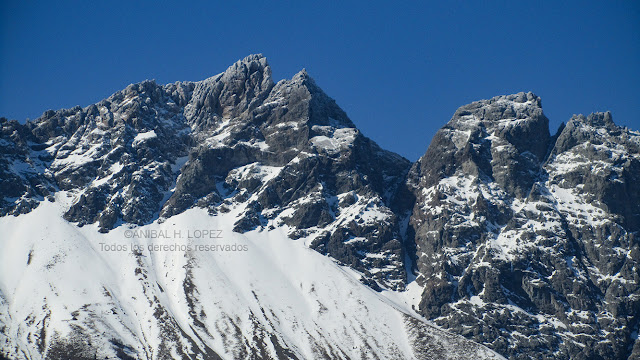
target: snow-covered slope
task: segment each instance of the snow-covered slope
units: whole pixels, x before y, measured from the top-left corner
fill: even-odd
[[[62,219],[62,215],[76,194],[59,191],[54,202],[45,202],[29,214],[0,218],[0,307],[0,350],[11,358],[39,359],[100,358],[170,359],[181,358],[199,359],[284,358],[313,359],[424,359],[501,358],[487,349],[458,336],[448,334],[428,324],[412,311],[400,293],[387,297],[360,283],[355,272],[305,246],[305,238],[290,240],[285,228],[239,233],[233,231],[233,222],[243,208],[232,208],[228,213],[211,216],[203,209],[192,209],[163,222],[132,228],[121,226],[106,234],[100,233],[95,225],[80,228]],[[177,247],[150,251],[149,246]],[[197,246],[213,246],[208,251]]]

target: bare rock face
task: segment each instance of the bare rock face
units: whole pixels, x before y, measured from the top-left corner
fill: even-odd
[[[415,232],[418,281],[425,285],[419,310],[440,325],[482,343],[512,359],[529,358],[630,358],[637,336],[633,333],[638,321],[639,277],[637,231],[640,204],[635,183],[640,175],[639,134],[614,125],[608,112],[575,117],[553,137],[549,136],[547,120],[535,95],[522,93],[478,102],[460,108],[449,123],[437,133],[427,153],[413,166],[408,178],[408,186],[415,193],[416,201],[410,223]]]
[[[0,216],[27,213],[38,206],[39,202],[50,195],[55,190],[50,177],[42,172],[49,164],[49,155],[42,151],[44,146],[39,144],[27,126],[21,124],[14,120],[10,121],[4,118],[0,118],[0,169]]]

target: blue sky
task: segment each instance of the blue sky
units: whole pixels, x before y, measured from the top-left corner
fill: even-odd
[[[263,53],[269,60],[275,79],[289,78],[303,67],[348,114],[361,131],[384,147],[415,161],[423,154],[437,129],[446,123],[458,107],[477,99],[530,90],[542,97],[544,111],[551,121],[551,132],[575,113],[612,110],[614,122],[640,130],[640,1],[494,2],[439,1],[411,2],[305,2],[283,2],[223,1],[180,3],[133,1],[28,2],[5,0],[0,3],[0,116],[21,120],[39,117],[45,110],[92,104],[133,83],[148,79],[163,83],[185,80],[200,80],[220,72],[240,58],[252,53]]]

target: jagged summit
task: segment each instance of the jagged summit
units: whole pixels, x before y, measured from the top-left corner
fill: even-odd
[[[541,98],[532,92],[517,92],[519,93],[503,95],[496,96],[486,101],[489,103],[496,103],[505,101],[509,102],[522,103],[534,103],[537,107],[541,107]]]
[[[517,110],[522,110],[526,108],[530,110],[538,109],[541,111],[542,107],[541,102],[541,98],[531,92],[522,92],[515,94],[496,96],[490,99],[476,101],[460,107],[454,115],[454,119],[456,115],[460,116],[459,112],[464,114],[465,112],[486,110],[491,109],[506,111],[501,117],[495,116],[484,119],[485,120],[507,119],[511,116],[516,115]]]
[[[228,68],[221,76],[223,82],[241,81],[245,81],[253,77],[260,77],[265,87],[273,86],[273,81],[271,78],[271,69],[265,57],[260,54],[256,55],[250,55],[241,60],[238,61]]]
[[[296,81],[301,82],[308,80],[312,80],[306,69],[307,68],[304,68],[301,70],[292,77],[292,81]]]
[[[212,79],[216,79],[222,76],[226,76],[228,78],[233,78],[235,74],[242,74],[244,75],[258,72],[263,72],[267,71],[271,74],[271,70],[266,57],[261,54],[251,54],[242,59],[237,61],[229,67],[223,72],[202,81],[206,81]]]
[[[261,53],[257,53],[259,54],[251,54],[247,56],[241,60],[237,61],[233,66],[234,66],[239,63],[250,64],[255,64],[255,63],[259,64],[263,67],[267,67],[268,63],[267,58]]]
[[[593,126],[608,127],[615,127],[616,125],[613,120],[611,112],[607,111],[605,112],[598,112],[592,113],[587,116],[585,116],[582,114],[575,115],[571,118],[570,122],[580,122],[589,125]]]
[[[551,139],[548,126],[549,122],[542,110],[540,98],[531,93],[520,93],[512,95],[498,96],[488,100],[477,101],[459,108],[449,122],[436,133],[426,153],[414,166],[412,173],[421,173],[424,183],[416,186],[431,186],[442,179],[453,175],[464,166],[465,170],[480,176],[495,180],[502,184],[509,193],[518,197],[526,197],[536,176],[530,169],[538,167],[548,151]]]

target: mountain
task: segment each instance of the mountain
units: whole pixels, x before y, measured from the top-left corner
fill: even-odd
[[[268,63],[262,55],[251,55],[208,80],[159,85],[152,81],[133,84],[92,106],[45,112],[41,118],[23,124],[0,118],[0,354],[10,358],[140,358],[153,359],[282,358],[453,359],[542,358],[629,359],[640,355],[638,335],[640,191],[634,185],[640,178],[640,133],[616,126],[608,112],[574,117],[552,137],[538,97],[530,93],[496,97],[461,107],[436,135],[424,156],[414,163],[381,148],[365,136],[303,69],[290,80],[273,81]]]
[[[543,115],[540,99],[531,93],[521,93],[472,103],[457,110],[450,122],[438,131],[424,156],[413,165],[408,177],[408,184],[416,199],[410,223],[415,235],[418,283],[425,288],[419,306],[421,313],[444,328],[484,344],[509,358],[568,359],[630,359],[640,356],[640,344],[637,340],[640,303],[640,255],[638,243],[640,200],[637,183],[640,179],[640,133],[614,125],[610,113],[575,116],[552,137],[548,130],[548,119]]]

